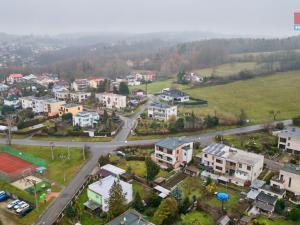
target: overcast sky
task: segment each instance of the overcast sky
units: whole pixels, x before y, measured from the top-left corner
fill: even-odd
[[[78,32],[95,32],[102,31],[125,32],[133,32],[138,33],[164,31],[181,31],[190,30],[208,31],[229,34],[238,34],[283,36],[300,34],[293,30],[293,16],[294,12],[300,11],[300,0],[0,0],[0,32],[27,34],[52,34]]]

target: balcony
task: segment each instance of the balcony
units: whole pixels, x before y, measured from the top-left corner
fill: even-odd
[[[284,179],[282,179],[278,176],[273,176],[271,179],[271,181],[282,184],[284,184],[285,180],[284,182]]]

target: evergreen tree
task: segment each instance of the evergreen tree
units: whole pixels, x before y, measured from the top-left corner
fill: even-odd
[[[161,202],[161,203],[154,215],[154,224],[159,225],[165,225],[172,224],[172,223],[176,218],[178,210],[178,208],[177,203],[175,199],[170,197],[165,199]]]
[[[133,208],[140,212],[143,212],[145,208],[144,207],[144,203],[143,205],[142,199],[138,191],[136,194],[133,202],[132,205]]]
[[[146,158],[145,163],[146,165],[147,177],[146,177],[148,181],[152,181],[159,172],[160,170],[159,166],[149,158]]]
[[[109,218],[111,219],[119,215],[125,211],[126,209],[126,200],[125,195],[123,192],[123,190],[119,179],[115,180],[109,192],[109,198],[108,202],[109,208],[108,215],[109,213]]]
[[[126,82],[121,82],[119,86],[119,94],[124,95],[128,96],[127,95],[129,94],[129,90],[128,86]]]

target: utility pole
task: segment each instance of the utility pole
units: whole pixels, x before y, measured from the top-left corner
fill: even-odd
[[[68,160],[70,160],[70,148],[68,144],[68,150],[67,148],[68,152]]]
[[[85,149],[86,145],[84,145],[82,149],[83,158],[84,162],[86,158],[85,157]]]
[[[13,121],[12,115],[8,115],[7,120],[8,129],[7,138],[7,145],[11,145],[11,133],[12,119]]]
[[[52,160],[54,160],[54,153],[53,149],[54,147],[52,141],[50,144],[51,148],[51,152]]]

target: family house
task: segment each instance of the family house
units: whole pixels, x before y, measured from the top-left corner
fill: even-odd
[[[74,116],[76,116],[78,113],[83,111],[83,106],[79,104],[73,103],[70,103],[62,105],[59,111],[59,115],[61,116],[67,113],[71,113]]]
[[[278,148],[283,150],[287,152],[287,153],[296,154],[300,154],[300,128],[294,127],[289,127],[289,128],[278,133]]]
[[[90,112],[84,111],[85,112],[80,112],[73,116],[73,126],[79,126],[84,128],[91,127],[95,127],[97,125],[100,118],[98,113],[94,112]]]
[[[247,181],[251,183],[256,180],[262,171],[264,162],[264,156],[234,148],[223,144],[214,143],[210,145],[203,149],[202,156],[202,164],[208,169],[218,174],[226,175],[228,177],[228,181],[236,184],[242,186],[244,186]]]
[[[13,95],[12,95],[8,96],[8,97],[4,99],[4,105],[9,106],[16,108],[18,108],[20,105],[20,101],[18,97]]]
[[[91,96],[91,93],[89,92],[71,92],[69,93],[70,99],[73,102],[81,103],[86,100]]]
[[[289,163],[285,163],[281,170],[280,169],[279,175],[272,178],[270,182],[272,182],[269,184],[280,189],[285,189],[287,193],[286,194],[290,201],[294,202],[295,204],[299,204],[300,202],[300,165],[291,164]]]
[[[163,121],[168,121],[173,115],[176,119],[177,117],[177,106],[173,106],[165,104],[159,103],[152,103],[148,108],[148,117],[152,119]]]
[[[162,92],[160,94],[160,99],[164,100],[165,101],[177,103],[190,101],[189,100],[189,96],[185,93],[181,91],[173,89],[170,89],[169,88],[162,90]]]
[[[129,203],[133,200],[133,191],[132,184],[125,182],[114,176],[110,175],[96,182],[89,185],[87,191],[87,195],[89,200],[85,203],[85,207],[90,208],[89,205],[93,206],[94,211],[95,209],[95,205],[97,208],[97,206],[103,210],[101,211],[107,212],[109,209],[109,202],[108,202],[110,195],[110,191],[114,183],[115,182],[119,181],[126,199],[126,202]]]
[[[104,81],[104,78],[98,77],[92,77],[88,78],[89,82],[89,86],[92,88],[96,88],[94,89],[98,88],[98,87],[100,83],[100,82]]]
[[[71,84],[71,88],[75,91],[86,91],[89,87],[90,82],[89,81],[88,79],[75,79],[75,81]]]
[[[13,83],[20,82],[22,80],[23,76],[22,74],[18,74],[14,73],[15,74],[10,74],[7,79],[7,81],[11,84],[15,84]]]
[[[166,168],[173,168],[175,169],[188,163],[192,160],[193,148],[193,142],[190,142],[192,141],[181,138],[168,138],[160,141],[155,144],[155,151],[153,156],[153,160],[158,163],[161,167]]]
[[[99,93],[95,95],[97,96],[96,97],[99,101],[101,103],[105,106],[104,107],[112,109],[115,108],[119,109],[126,108],[127,102],[127,97],[122,95],[110,93]]]

